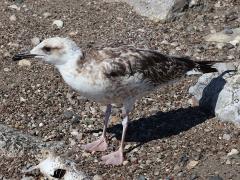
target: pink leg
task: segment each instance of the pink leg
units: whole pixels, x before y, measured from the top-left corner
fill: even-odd
[[[124,114],[124,118],[122,122],[123,128],[122,137],[119,149],[116,151],[104,156],[101,157],[103,164],[110,165],[120,165],[122,164],[124,159],[123,154],[124,145],[125,137],[128,125],[129,117],[129,113],[132,108],[135,101],[130,101],[125,104],[124,107],[124,111],[126,111],[122,114]]]
[[[103,158],[101,158],[104,164],[109,165],[120,165],[122,164],[124,159],[123,154],[124,142],[127,128],[128,124],[128,114],[124,119],[122,123],[123,127],[122,137],[120,146],[118,150],[107,155],[103,156],[101,157]]]
[[[111,112],[111,105],[107,105],[107,108],[105,113],[104,126],[102,136],[97,140],[92,142],[85,145],[80,146],[83,147],[81,148],[87,151],[93,152],[98,151],[104,151],[106,150],[108,146],[106,140],[106,132],[110,116]]]

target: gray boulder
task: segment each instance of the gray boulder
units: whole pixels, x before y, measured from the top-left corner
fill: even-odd
[[[231,29],[229,28],[225,28],[225,29],[219,32],[214,33],[210,34],[205,37],[205,40],[209,42],[214,42],[218,44],[223,44],[223,45],[227,43],[229,43],[235,46],[239,44],[240,42],[240,28]]]
[[[189,0],[104,0],[107,2],[125,2],[132,6],[136,12],[142,16],[145,16],[152,20],[156,22],[162,21],[171,20],[177,16],[179,16],[183,11],[189,4]]]
[[[41,149],[46,148],[53,149],[59,149],[63,147],[65,143],[61,142],[45,142],[41,139],[36,137],[25,134],[1,124],[0,125],[0,155],[4,155],[7,157],[19,157],[24,155],[25,154],[34,154],[38,153]]]
[[[240,66],[238,65],[236,66],[237,72],[229,71],[222,72],[216,73],[210,73],[202,75],[198,80],[198,81],[194,86],[190,87],[189,92],[193,97],[194,101],[197,102],[200,107],[210,112],[215,114],[217,118],[223,121],[230,121],[240,125]]]

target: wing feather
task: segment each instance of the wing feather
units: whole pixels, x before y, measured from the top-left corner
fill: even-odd
[[[188,71],[195,67],[194,61],[184,58],[171,57],[160,53],[158,51],[154,51],[141,49],[137,49],[130,47],[123,46],[118,48],[105,48],[94,52],[94,59],[104,64],[104,73],[107,78],[113,79],[121,77],[133,76],[137,74],[141,74],[144,76],[139,76],[156,85],[163,83],[173,80],[182,76]]]

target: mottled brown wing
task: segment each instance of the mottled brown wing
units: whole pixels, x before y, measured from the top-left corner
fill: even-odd
[[[95,55],[95,59],[101,61],[105,63],[105,73],[106,77],[114,79],[114,78],[124,76],[132,76],[138,73],[143,74],[143,79],[147,80],[154,84],[161,84],[180,77],[184,75],[188,71],[194,68],[195,64],[193,61],[183,58],[170,57],[162,54],[156,51],[144,50],[139,49],[135,49],[131,47],[127,47],[123,47],[115,48],[105,48],[94,53]]]

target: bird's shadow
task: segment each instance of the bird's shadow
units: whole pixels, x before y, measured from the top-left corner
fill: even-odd
[[[138,146],[145,143],[150,141],[172,136],[188,130],[197,125],[202,123],[208,119],[214,117],[214,111],[210,108],[215,108],[219,93],[220,93],[226,83],[227,82],[223,79],[223,75],[228,72],[225,72],[219,76],[212,79],[210,83],[203,89],[202,97],[199,102],[200,106],[199,107],[195,107],[181,108],[176,110],[172,110],[167,112],[158,112],[154,115],[150,116],[146,118],[141,118],[137,120],[130,121],[127,131],[126,138],[126,142],[138,142]],[[113,134],[117,139],[121,140],[122,130],[122,124],[117,124],[107,129],[108,132]],[[100,129],[96,130],[93,132],[99,132],[102,130]],[[205,109],[201,108],[205,106]]]
[[[125,141],[128,142],[135,142],[138,144],[127,151],[129,152],[137,147],[142,145],[152,140],[155,140],[176,135],[184,131],[186,131],[195,126],[202,123],[213,116],[213,114],[204,112],[198,107],[190,107],[186,108],[183,108],[166,112],[158,112],[154,115],[150,116],[146,118],[141,118],[137,120],[130,121],[127,131]],[[122,132],[122,127],[121,123],[108,128],[107,132],[112,134],[112,136],[118,138],[116,139],[121,140]],[[102,128],[97,130],[94,130],[88,133],[98,132],[102,132]]]
[[[191,128],[203,122],[213,116],[212,114],[203,112],[199,107],[191,107],[187,108],[183,108],[166,112],[158,112],[154,115],[150,116],[146,118],[141,118],[137,120],[130,122],[128,128],[126,136],[126,142],[136,142],[145,143],[152,140],[160,139],[166,137],[170,137],[170,136],[179,134],[181,132],[186,131]],[[115,135],[117,139],[121,139],[122,129],[122,125],[118,124],[108,128],[108,132]]]

